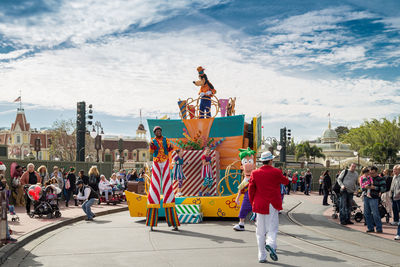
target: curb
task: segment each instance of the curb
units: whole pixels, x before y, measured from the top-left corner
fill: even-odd
[[[11,255],[24,246],[42,235],[58,229],[65,226],[84,220],[87,217],[84,215],[77,217],[51,224],[48,226],[44,226],[33,231],[19,238],[16,243],[8,244],[0,248],[0,265],[2,265]],[[128,206],[119,208],[103,211],[96,213],[96,217],[101,216],[112,214],[129,210]]]

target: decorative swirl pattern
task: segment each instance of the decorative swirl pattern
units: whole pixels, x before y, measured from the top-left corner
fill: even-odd
[[[188,98],[186,101],[186,110],[187,118],[199,119],[200,117],[200,101],[203,97],[196,98],[198,99]],[[211,98],[211,110],[215,110],[215,112],[211,112],[215,115],[211,117],[213,118],[216,117],[220,111],[219,99],[214,95]],[[188,108],[190,105],[194,107],[194,111]],[[182,112],[180,112],[181,119],[185,119],[182,116]]]

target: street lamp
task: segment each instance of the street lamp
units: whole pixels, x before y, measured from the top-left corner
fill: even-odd
[[[355,157],[356,155],[358,159],[358,166],[357,164],[359,170],[360,168],[360,160],[359,153],[356,151],[353,152]]]
[[[92,137],[95,138],[95,148],[97,153],[96,154],[96,161],[99,162],[99,150],[101,150],[102,135],[104,134],[103,128],[100,122],[98,121],[96,121],[93,126],[93,128],[90,134],[91,134]]]

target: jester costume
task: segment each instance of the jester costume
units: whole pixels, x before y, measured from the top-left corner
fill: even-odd
[[[163,201],[163,206],[165,209],[166,219],[169,226],[177,227],[180,225],[175,208],[175,197],[173,192],[172,181],[170,177],[169,164],[169,159],[168,155],[172,150],[172,146],[168,140],[162,136],[153,139],[150,144],[150,151],[153,155],[152,176],[151,183],[148,194],[147,208],[146,225],[152,227],[157,226],[158,220],[158,210],[160,207],[160,202],[161,184],[162,186],[162,191],[164,196]],[[162,129],[158,127],[158,129]]]

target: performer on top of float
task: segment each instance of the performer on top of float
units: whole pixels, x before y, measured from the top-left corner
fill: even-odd
[[[173,175],[173,179],[178,181],[178,187],[176,196],[179,197],[183,195],[181,191],[183,183],[183,180],[186,179],[186,178],[183,172],[183,165],[185,164],[189,164],[191,162],[187,162],[185,163],[183,157],[183,150],[179,150],[179,149],[175,151],[177,155],[174,159]]]
[[[248,186],[250,178],[252,171],[256,169],[256,164],[254,156],[255,152],[249,148],[245,149],[239,149],[240,152],[239,155],[242,164],[241,169],[243,170],[242,174],[244,177],[242,183],[238,187],[238,194],[235,201],[240,206],[240,197],[242,193],[244,195],[239,215],[239,223],[232,228],[237,231],[244,231],[245,229],[244,225],[245,219],[248,213],[252,212],[252,206],[249,200],[248,191]]]
[[[153,231],[153,226],[157,226],[158,220],[158,210],[160,207],[160,202],[161,184],[162,186],[162,191],[164,196],[163,203],[165,210],[166,219],[169,226],[173,226],[173,230],[177,230],[180,225],[175,208],[175,200],[169,168],[169,158],[168,154],[174,149],[168,139],[162,136],[162,130],[160,126],[156,126],[153,130],[155,137],[150,144],[150,151],[153,155],[152,175],[150,188],[148,194],[147,206],[146,225],[151,227]]]
[[[209,81],[206,74],[204,72],[205,69],[203,67],[199,66],[197,69],[199,76],[199,80],[197,81],[193,81],[194,84],[201,87],[199,93],[200,98],[201,96],[200,109],[200,118],[207,118],[211,117],[211,98],[215,93],[216,95],[216,89],[215,91],[214,87]]]

